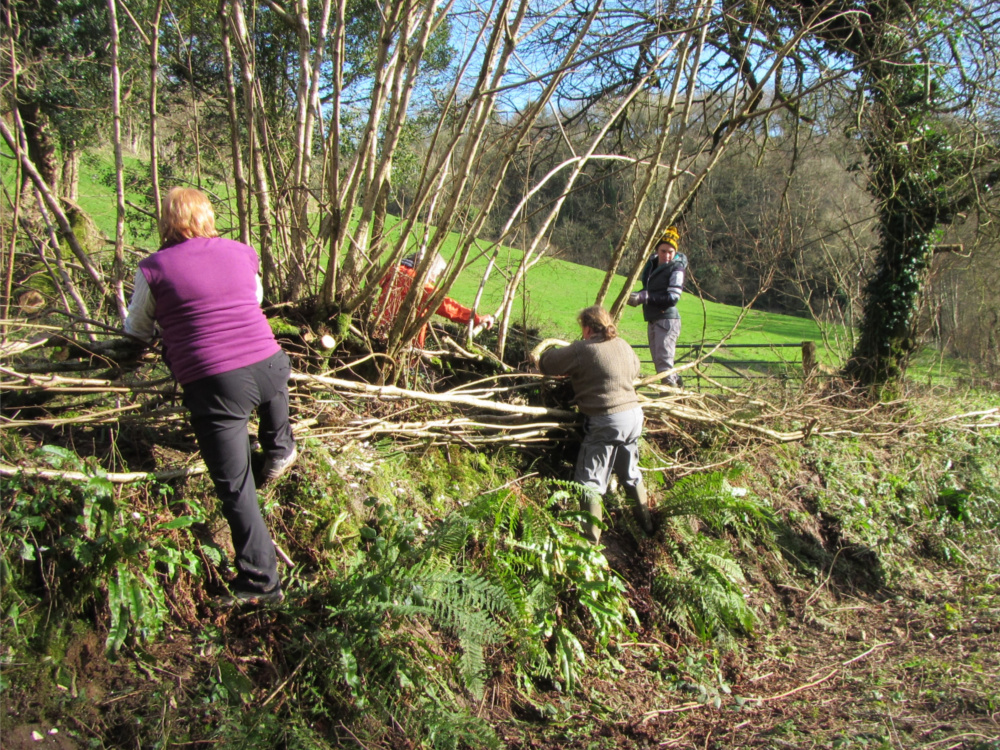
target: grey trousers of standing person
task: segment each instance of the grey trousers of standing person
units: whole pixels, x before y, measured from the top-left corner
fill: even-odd
[[[654,365],[657,373],[668,371],[674,368],[676,346],[681,328],[681,320],[677,318],[666,318],[647,323],[647,330],[648,341]],[[678,375],[675,373],[666,377],[666,382],[675,385],[679,384],[680,380]]]
[[[183,386],[183,401],[189,410],[198,444],[231,530],[236,556],[237,578],[231,587],[242,592],[263,592],[271,590],[279,584],[274,545],[261,513],[251,468],[251,451],[248,436],[248,420],[256,408],[259,416],[258,438],[266,454],[274,456],[287,456],[295,447],[290,425],[288,383],[291,365],[285,352],[278,352],[265,360],[224,373],[203,378]]]
[[[573,481],[592,489],[584,498],[584,508],[599,521],[603,518],[601,498],[607,491],[613,470],[627,496],[637,502],[642,481],[639,466],[638,441],[642,431],[643,413],[639,406],[631,410],[600,416],[587,416],[584,424],[585,436],[578,455]],[[587,523],[583,531],[591,541],[599,542],[600,530],[594,523]]]

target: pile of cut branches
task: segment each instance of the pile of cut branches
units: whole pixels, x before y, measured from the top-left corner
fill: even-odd
[[[313,438],[335,448],[363,441],[390,439],[403,451],[451,443],[477,450],[490,447],[525,447],[574,438],[581,418],[568,404],[545,406],[547,380],[535,372],[509,371],[438,391],[373,384],[320,373],[294,371],[291,386],[293,421],[296,438]],[[20,430],[33,435],[39,443],[78,429],[139,424],[154,430],[184,424],[179,389],[158,357],[123,339],[82,343],[54,329],[45,329],[33,337],[6,341],[0,349],[0,386],[4,393],[0,431]],[[914,420],[897,403],[844,405],[843,394],[818,394],[808,388],[781,392],[779,398],[763,398],[719,385],[709,394],[658,385],[647,378],[638,385],[648,435],[684,438],[707,429],[724,431],[734,441],[794,442],[816,436],[852,436],[863,434],[892,438],[944,424],[973,431],[1000,426],[1000,409]],[[151,478],[163,480],[203,472],[191,439],[188,461],[154,471],[108,472],[108,480],[125,483]],[[0,466],[0,474],[24,473],[72,478],[71,473],[14,464],[6,459]],[[351,370],[352,362],[345,359],[337,371]],[[663,468],[685,468],[677,462]]]

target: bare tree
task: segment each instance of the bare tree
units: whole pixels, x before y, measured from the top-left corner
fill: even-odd
[[[121,320],[126,318],[127,307],[124,295],[123,282],[125,272],[124,257],[125,205],[124,189],[121,120],[121,86],[118,63],[119,33],[116,0],[108,0],[108,15],[111,43],[110,72],[112,87],[112,140],[115,157],[115,190],[117,199],[114,268],[112,281],[116,302]]]

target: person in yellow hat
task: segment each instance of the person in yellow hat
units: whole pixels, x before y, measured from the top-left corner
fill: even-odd
[[[682,295],[688,260],[685,254],[678,252],[679,233],[675,226],[666,229],[659,239],[654,253],[646,263],[640,275],[643,290],[630,294],[628,301],[629,306],[642,306],[644,319],[647,323],[647,336],[655,368],[658,373],[672,371],[674,367],[675,351],[681,328],[681,320],[677,305]],[[673,371],[664,378],[669,385],[680,387],[682,383],[680,376]]]

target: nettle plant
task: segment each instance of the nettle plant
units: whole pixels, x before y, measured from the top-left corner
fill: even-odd
[[[107,649],[116,652],[130,637],[146,640],[162,632],[168,613],[163,586],[183,570],[193,575],[199,574],[201,563],[185,536],[171,532],[184,530],[201,519],[195,515],[184,515],[153,523],[143,507],[121,499],[104,471],[65,449],[51,445],[40,448],[36,455],[57,469],[79,472],[87,478],[81,482],[50,482],[15,476],[7,482],[8,505],[0,539],[3,555],[4,577],[26,596],[60,600],[76,611],[101,611],[106,605],[108,614]],[[163,484],[145,488],[162,501],[173,491]]]

